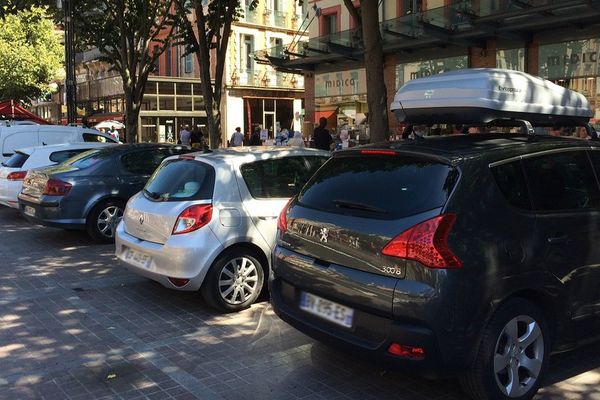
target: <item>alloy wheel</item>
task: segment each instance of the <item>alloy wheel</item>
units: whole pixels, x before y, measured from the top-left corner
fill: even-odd
[[[249,258],[243,257],[238,257],[228,262],[222,269],[219,275],[219,292],[224,301],[232,305],[237,305],[243,303],[251,297],[258,289],[258,273],[256,265]]]
[[[544,338],[539,323],[529,316],[521,315],[510,320],[503,328],[496,343],[493,361],[495,380],[503,394],[511,398],[516,398],[525,394],[536,382],[541,371],[544,359]]]
[[[97,228],[99,233],[105,237],[109,238],[113,238],[115,233],[116,228],[118,224],[121,220],[123,215],[123,211],[120,207],[116,206],[109,206],[102,210],[99,214],[97,220]]]

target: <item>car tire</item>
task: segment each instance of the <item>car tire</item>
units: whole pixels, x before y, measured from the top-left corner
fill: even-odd
[[[264,268],[260,261],[261,257],[253,249],[241,248],[226,251],[217,258],[208,272],[201,289],[202,296],[209,305],[222,312],[233,312],[245,309],[255,302],[262,290],[264,279]]]
[[[540,309],[529,301],[519,298],[515,298],[507,301],[497,310],[485,329],[480,344],[475,360],[472,366],[461,379],[463,388],[473,399],[484,400],[524,400],[531,399],[538,391],[547,367],[551,347],[548,326]]]
[[[116,199],[108,199],[101,202],[94,206],[88,215],[86,222],[86,230],[89,236],[97,242],[106,243],[114,243],[116,228],[122,217],[125,206],[123,201]]]

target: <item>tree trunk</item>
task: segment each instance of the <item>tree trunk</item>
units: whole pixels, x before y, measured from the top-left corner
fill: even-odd
[[[125,92],[125,134],[126,134],[124,143],[137,143],[137,138],[138,118],[140,110],[140,104],[134,100],[134,96],[130,93]]]
[[[366,73],[367,101],[369,110],[368,119],[370,134],[370,141],[374,143],[388,140],[389,136],[389,128],[387,114],[387,93],[384,78],[384,59],[381,34],[379,28],[379,23],[378,2],[371,0],[361,0],[361,11],[363,42],[365,51],[364,58]]]

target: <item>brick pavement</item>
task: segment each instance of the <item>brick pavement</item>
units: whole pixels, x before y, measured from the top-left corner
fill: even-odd
[[[205,306],[197,294],[171,291],[128,272],[115,261],[112,245],[96,245],[79,232],[70,232],[30,225],[14,211],[0,207],[0,399],[228,399],[385,399],[465,399],[455,380],[431,381],[383,370],[379,367],[315,342],[277,319],[264,301],[241,313],[221,316]],[[581,350],[553,357],[548,382],[538,398],[551,400],[566,399],[600,400],[600,344]]]

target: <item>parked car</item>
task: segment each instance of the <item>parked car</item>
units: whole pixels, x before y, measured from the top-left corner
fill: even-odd
[[[527,116],[540,123],[579,124],[592,115],[583,96],[555,89],[552,83],[508,71],[484,71],[490,80],[480,82],[480,69],[470,78],[467,72],[414,83],[415,95],[395,100],[397,114],[425,123],[428,107],[430,121],[438,124],[443,116],[455,122],[465,115],[469,122],[489,127],[497,115],[500,131],[512,124],[528,134],[464,134],[385,143],[338,152],[318,171],[279,216],[278,239],[272,262],[271,300],[275,313],[299,330],[318,339],[388,363],[432,376],[458,375],[467,393],[474,399],[531,399],[542,383],[551,352],[564,350],[600,337],[600,185],[600,142],[535,135],[530,122],[509,116]],[[449,90],[455,83],[454,76],[471,89]],[[543,99],[559,101],[557,108],[543,104]],[[482,99],[493,98],[489,106]]]
[[[31,222],[43,225],[62,228],[86,230],[91,237],[98,241],[109,242],[114,240],[114,230],[122,215],[124,207],[128,199],[143,188],[147,180],[163,159],[172,155],[182,154],[192,151],[186,147],[161,144],[128,144],[90,151],[79,155],[58,166],[53,166],[29,171],[24,179],[22,192],[18,195],[20,212]]]
[[[78,154],[93,149],[97,149],[115,144],[108,143],[90,142],[86,143],[60,144],[56,145],[30,147],[18,150],[6,161],[1,163],[0,172],[0,204],[14,208],[18,208],[18,201],[17,197],[22,188],[22,184],[28,170],[31,169],[59,164]]]
[[[66,143],[96,142],[107,143],[118,143],[115,139],[108,135],[94,129],[70,126],[52,125],[29,125],[23,124],[14,126],[0,126],[0,162],[3,162],[13,155],[17,149],[28,147]]]
[[[222,311],[236,311],[250,306],[261,292],[269,272],[270,258],[275,239],[277,217],[289,198],[296,194],[308,179],[329,156],[328,152],[312,149],[274,147],[270,148],[243,147],[196,153],[167,159],[149,180],[143,191],[132,197],[127,205],[122,223],[116,229],[116,256],[132,271],[157,281],[167,288],[192,291],[200,290],[207,303]]]

